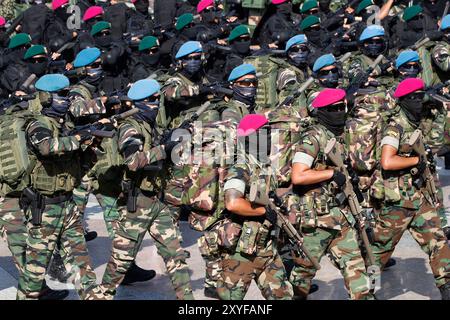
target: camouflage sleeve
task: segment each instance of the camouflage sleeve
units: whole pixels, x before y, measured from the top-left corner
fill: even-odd
[[[195,96],[199,94],[199,88],[197,85],[191,86],[184,83],[179,78],[175,77],[167,80],[163,87],[163,91],[166,99],[169,101],[175,101],[180,99],[184,97],[191,97]]]
[[[138,131],[130,124],[124,124],[119,129],[119,133],[118,137],[119,141],[119,151],[124,157],[124,164],[132,171],[136,171],[143,168],[147,165],[166,158],[166,154],[162,145],[154,147],[147,151],[144,151],[144,137],[138,133]]]
[[[86,99],[80,95],[72,95],[70,99],[70,104],[69,111],[75,118],[91,114],[102,114],[106,113],[106,108],[100,99]]]
[[[242,166],[239,165],[235,165],[233,166],[227,170],[227,174],[225,178],[224,191],[231,189],[235,189],[243,194],[245,194],[245,190],[250,180],[249,172]]]
[[[221,119],[222,121],[226,121],[230,120],[237,125],[242,118],[242,115],[236,110],[232,108],[228,108],[221,112]]]
[[[36,120],[31,122],[27,127],[26,131],[28,140],[33,148],[34,152],[42,156],[46,156],[57,155],[66,153],[74,151],[79,149],[79,143],[74,136],[59,137],[55,138],[53,134],[52,130],[42,123]]]
[[[390,124],[386,126],[384,130],[383,135],[381,142],[381,148],[385,145],[389,145],[397,149],[399,148],[400,141],[401,135],[401,131],[399,127],[393,123],[390,123]]]
[[[318,140],[314,136],[314,135],[311,131],[307,131],[309,132],[304,133],[301,138],[297,147],[296,146],[296,151],[292,160],[292,164],[297,163],[305,164],[311,168],[320,150],[320,146]]]
[[[437,44],[433,49],[431,54],[432,58],[435,63],[441,70],[446,72],[450,71],[450,54],[449,50],[450,46],[448,46],[441,44]]]
[[[289,85],[291,85],[297,83],[297,77],[295,71],[292,70],[288,68],[284,68],[278,72],[277,83],[276,81],[277,86],[277,90],[280,91],[287,89]]]

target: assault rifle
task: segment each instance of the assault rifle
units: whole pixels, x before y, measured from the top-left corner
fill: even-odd
[[[344,163],[343,157],[339,149],[339,145],[334,137],[328,142],[324,151],[328,159],[330,159],[340,172],[344,174],[346,178],[345,184],[341,193],[336,196],[336,201],[340,204],[347,203],[349,209],[356,221],[356,226],[369,260],[370,264],[367,269],[373,287],[380,275],[380,269],[378,265],[376,265],[376,261],[372,251],[368,236],[366,231],[365,218],[357,195],[355,192],[350,175]]]
[[[408,143],[416,154],[420,157],[420,162],[425,162],[426,166],[423,172],[419,172],[417,168],[411,169],[411,174],[416,177],[414,183],[418,188],[425,187],[433,202],[434,206],[437,206],[439,203],[439,199],[437,195],[437,189],[435,183],[433,174],[428,161],[428,153],[425,148],[421,131],[418,129],[415,130]]]

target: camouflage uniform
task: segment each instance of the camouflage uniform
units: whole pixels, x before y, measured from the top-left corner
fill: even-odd
[[[217,291],[221,299],[228,300],[243,300],[252,280],[255,280],[263,296],[267,299],[292,299],[292,287],[287,278],[282,260],[277,251],[276,246],[270,236],[271,224],[263,217],[244,217],[231,213],[229,219],[231,224],[237,224],[242,231],[238,233],[227,234],[227,228],[223,227],[219,233],[224,235],[220,238],[228,238],[218,242],[221,243],[222,259],[221,265],[222,273],[217,283]],[[224,190],[235,189],[247,197],[249,190],[248,186],[256,179],[267,180],[263,170],[267,169],[255,160],[251,160],[254,164],[236,164],[229,169],[226,176]],[[271,179],[271,186],[275,187],[275,180]]]
[[[291,210],[290,214],[300,227],[304,237],[304,245],[319,262],[326,252],[335,266],[340,269],[351,299],[368,299],[372,298],[369,288],[369,281],[366,271],[364,260],[361,254],[358,242],[358,235],[353,227],[355,220],[346,208],[339,208],[334,200],[334,191],[330,189],[330,183],[322,183],[317,185],[299,186],[294,186],[294,193],[287,205]],[[327,143],[334,135],[323,126],[318,124],[303,133],[297,150],[291,163],[303,163],[316,170],[330,169],[330,165],[324,158],[324,150]],[[309,260],[298,257],[290,276],[290,281],[294,287],[294,292],[302,297],[306,297],[309,291],[311,283],[316,271]]]
[[[162,146],[152,146],[154,132],[150,125],[139,120],[127,118],[119,125],[118,140],[119,151],[124,158],[123,163],[126,167],[124,180],[135,182],[134,188],[137,193],[135,213],[127,210],[127,197],[121,196],[118,201],[120,217],[113,244],[111,257],[107,265],[101,286],[107,299],[112,299],[131,264],[135,259],[145,234],[147,230],[155,240],[158,252],[164,260],[178,299],[193,299],[188,267],[185,260],[185,255],[177,236],[178,232],[174,224],[168,207],[159,200],[160,190],[157,173],[144,170],[145,167],[167,157]]]
[[[69,93],[70,99],[70,106],[69,111],[75,118],[91,114],[102,114],[106,113],[106,109],[99,97],[95,97],[93,92],[97,91],[95,87],[81,80],[79,83],[71,87]]]
[[[27,126],[26,132],[32,151],[36,157],[37,161],[31,176],[31,186],[45,197],[45,207],[42,213],[42,224],[33,226],[31,219],[31,208],[26,209],[25,216],[28,236],[27,240],[26,257],[23,275],[19,279],[17,298],[22,299],[36,299],[42,287],[46,270],[58,240],[61,246],[60,252],[67,270],[76,280],[76,288],[81,299],[101,298],[102,296],[96,283],[96,276],[92,269],[83,234],[83,229],[81,215],[71,198],[72,190],[77,183],[80,166],[78,157],[79,143],[73,136],[61,136],[62,125],[52,118],[39,116]]]
[[[440,220],[436,210],[431,203],[429,195],[425,188],[419,189],[415,187],[410,170],[406,170],[383,172],[385,190],[384,205],[378,217],[374,231],[373,252],[379,265],[383,266],[391,256],[404,231],[408,230],[424,251],[429,256],[431,268],[438,288],[449,282],[450,247],[449,249],[446,238],[442,230]],[[397,149],[400,156],[409,156],[412,150],[408,142],[416,127],[409,122],[405,114],[400,110],[397,116],[393,116],[384,130],[381,146],[390,145]]]
[[[2,16],[7,20],[11,20],[15,18],[15,12],[14,8],[15,2],[14,0],[4,0],[1,2],[0,11],[0,16]]]

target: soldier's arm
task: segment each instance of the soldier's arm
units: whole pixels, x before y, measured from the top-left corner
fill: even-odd
[[[124,164],[132,171],[136,171],[143,168],[148,165],[155,162],[166,158],[166,154],[162,145],[156,146],[147,151],[144,151],[144,139],[131,124],[125,124],[119,128],[119,150],[124,158]]]
[[[262,206],[256,206],[249,202],[245,197],[245,189],[248,182],[248,174],[241,168],[231,168],[227,174],[226,181],[224,186],[225,198],[225,206],[227,210],[234,214],[242,216],[260,216],[265,214],[265,208]]]
[[[447,46],[442,45],[438,44],[433,48],[431,56],[436,65],[443,71],[447,72],[450,71],[450,56],[449,47]]]
[[[221,117],[222,121],[226,121],[230,120],[231,121],[235,124],[237,125],[242,118],[242,115],[237,112],[238,111],[231,109],[233,108],[227,108],[221,113]]]
[[[78,94],[71,94],[69,98],[70,100],[69,112],[76,118],[92,114],[106,114],[106,108],[101,99],[102,98],[98,98],[89,100],[85,98]]]
[[[183,84],[180,80],[174,79],[169,79],[164,86],[163,90],[165,97],[168,101],[175,101],[183,98],[197,96],[199,93],[199,89],[198,85],[190,86]]]
[[[314,138],[307,134],[302,137],[302,139],[292,161],[292,171],[291,175],[292,183],[296,185],[308,185],[315,184],[326,181],[332,178],[334,171],[330,169],[322,170],[316,170],[311,168],[320,150],[319,142]]]
[[[398,151],[400,142],[400,135],[401,133],[399,128],[392,125],[388,125],[385,130],[381,144],[382,149],[381,156],[381,165],[384,170],[394,171],[397,170],[402,170],[417,165],[419,161],[419,158],[415,156],[409,157],[405,157],[397,155]]]
[[[46,156],[57,155],[75,151],[78,150],[80,145],[78,141],[75,136],[58,137],[56,138],[53,137],[53,133],[50,128],[38,121],[32,121],[28,126],[26,131],[27,133],[28,140],[32,146],[34,152],[41,156]]]

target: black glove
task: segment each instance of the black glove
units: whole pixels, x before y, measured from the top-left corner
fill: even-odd
[[[174,147],[179,144],[179,141],[168,141],[164,144],[163,144],[165,152],[166,152],[167,157],[169,157]]]
[[[215,92],[215,91],[213,87],[201,84],[199,86],[199,93],[200,95],[205,94],[211,94]]]
[[[342,173],[339,171],[335,170],[332,177],[332,180],[336,183],[339,188],[341,188],[345,185],[346,181],[346,176]]]
[[[427,161],[424,161],[420,159],[418,164],[416,165],[417,171],[416,177],[417,176],[421,176],[427,167]]]
[[[434,155],[430,146],[426,145],[425,146],[425,151],[427,155],[427,161],[431,164],[435,163],[434,162]]]
[[[266,206],[265,209],[266,210],[265,217],[272,225],[276,225],[277,221],[277,214],[270,206]]]

